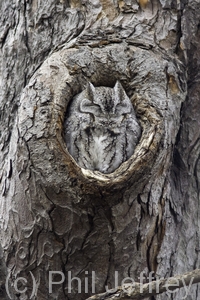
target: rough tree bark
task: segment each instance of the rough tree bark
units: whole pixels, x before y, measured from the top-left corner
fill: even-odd
[[[199,59],[200,53],[199,32],[200,4],[198,0],[119,0],[87,0],[24,0],[12,1],[1,0],[0,5],[1,81],[0,119],[1,141],[0,164],[1,210],[1,242],[11,284],[19,277],[27,278],[27,291],[21,295],[13,288],[16,299],[29,299],[32,292],[31,273],[36,280],[35,299],[86,299],[94,293],[101,293],[114,285],[114,273],[118,271],[119,283],[128,276],[136,281],[141,271],[147,276],[152,271],[164,278],[196,269],[200,265],[199,206],[200,163],[199,157],[200,139]],[[89,80],[96,86],[114,86],[116,80],[120,80],[132,102],[143,130],[141,139],[132,157],[111,174],[103,174],[81,169],[68,154],[63,136],[63,123],[68,104],[72,97],[84,89]],[[66,276],[65,282],[54,286],[51,295],[49,291],[49,271],[62,271]],[[71,276],[81,278],[82,290],[78,293],[76,280],[72,281],[72,291],[69,290],[68,274],[71,270]],[[186,299],[198,299],[200,292],[198,285],[193,285]],[[180,299],[185,296],[185,291],[181,289],[172,295],[170,299]],[[95,291],[92,291],[92,271],[95,272]],[[85,277],[89,280],[89,292],[85,292]],[[167,293],[151,299],[168,299]],[[61,277],[57,274],[53,281],[60,281]]]

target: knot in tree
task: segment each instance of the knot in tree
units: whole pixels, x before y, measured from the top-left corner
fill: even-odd
[[[93,296],[97,299],[133,298],[129,287],[124,291],[120,288],[105,294],[105,290],[123,284],[127,276],[137,282],[142,274],[147,282],[153,273],[161,279],[161,293],[165,291],[165,280],[172,275],[185,273],[199,267],[199,208],[200,164],[199,160],[200,138],[199,80],[200,42],[199,22],[200,16],[200,3],[196,0],[181,1],[159,0],[81,1],[77,0],[63,1],[11,1],[1,0],[0,41],[1,45],[0,60],[1,67],[0,94],[0,238],[3,251],[0,260],[2,265],[1,288],[4,299],[9,298],[6,288],[6,283],[13,299],[62,300],[84,300]],[[147,293],[148,281],[143,294],[140,293],[140,286],[136,284],[137,298],[155,297]],[[199,290],[194,284],[190,290],[190,299],[199,299]],[[157,295],[155,280],[152,288],[156,299],[168,300],[168,294]],[[171,294],[171,299],[179,300],[187,294],[181,289],[176,293]]]

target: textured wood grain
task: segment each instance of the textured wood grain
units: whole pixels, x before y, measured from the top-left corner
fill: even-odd
[[[138,300],[147,299],[147,297],[153,297],[167,291],[169,295],[173,295],[177,289],[184,287],[185,291],[185,297],[187,297],[192,284],[199,283],[200,281],[200,270],[199,269],[180,275],[175,276],[164,279],[157,279],[148,283],[143,284],[136,282],[132,282],[132,284],[125,284],[117,288],[104,293],[92,296],[85,300],[127,300],[129,299],[134,300]]]
[[[96,1],[10,1],[2,0],[0,4],[0,128],[1,132],[0,173],[0,219],[1,231],[0,236],[6,262],[12,282],[19,276],[29,277],[29,270],[35,276],[38,286],[36,300],[53,299],[84,300],[91,295],[91,272],[96,271],[96,293],[104,292],[106,286],[114,285],[113,273],[119,271],[119,281],[128,276],[136,278],[142,270],[148,275],[153,270],[162,278],[199,268],[199,135],[199,18],[200,4],[196,1],[153,0],[149,1],[124,0]],[[133,104],[143,130],[141,139],[132,157],[113,173],[107,175],[79,168],[67,151],[63,137],[63,122],[68,103],[78,93],[84,89],[89,79],[96,86],[103,85],[113,87],[118,78],[121,82]],[[75,281],[71,294],[67,288],[67,281],[62,285],[55,286],[50,296],[48,288],[49,271],[62,271],[67,275],[69,271],[82,280],[82,294],[77,294]],[[194,285],[187,299],[199,299],[199,287]],[[89,272],[89,294],[84,294],[85,271]],[[18,299],[29,299],[32,287],[29,281],[27,293]],[[177,300],[185,295],[181,290],[171,297]],[[169,298],[164,294],[155,298],[164,300]]]

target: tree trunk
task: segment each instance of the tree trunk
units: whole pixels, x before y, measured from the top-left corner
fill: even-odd
[[[167,277],[196,269],[200,266],[199,205],[200,164],[199,159],[200,137],[199,115],[200,111],[199,73],[200,55],[199,31],[200,3],[196,0],[144,0],[96,1],[64,0],[50,1],[28,0],[10,1],[2,0],[0,4],[1,80],[0,122],[1,134],[0,184],[1,188],[1,242],[10,280],[16,299],[54,299],[83,300],[96,293],[103,293],[106,288],[114,287],[117,273],[119,286],[124,278],[129,277],[137,281],[141,273],[148,279],[149,273],[153,270],[157,277]],[[121,83],[133,105],[142,133],[133,155],[113,172],[106,174],[80,167],[68,152],[65,137],[65,120],[69,102],[91,82],[95,87],[102,86],[113,88],[117,80]],[[186,299],[198,299],[200,291],[197,285],[193,285]],[[180,299],[185,296],[185,289],[171,293],[171,299]],[[168,299],[168,295],[164,293],[151,299]],[[24,279],[17,282],[20,277]]]

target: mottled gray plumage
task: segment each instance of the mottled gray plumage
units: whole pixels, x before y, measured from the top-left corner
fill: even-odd
[[[90,82],[87,87],[87,88],[73,98],[68,110],[65,123],[65,135],[68,151],[81,167],[92,170],[97,170],[103,173],[110,173],[119,167],[121,163],[127,160],[132,155],[141,134],[141,129],[136,118],[134,110],[130,100],[126,94],[122,86],[118,80],[113,88],[105,87],[94,87]]]

